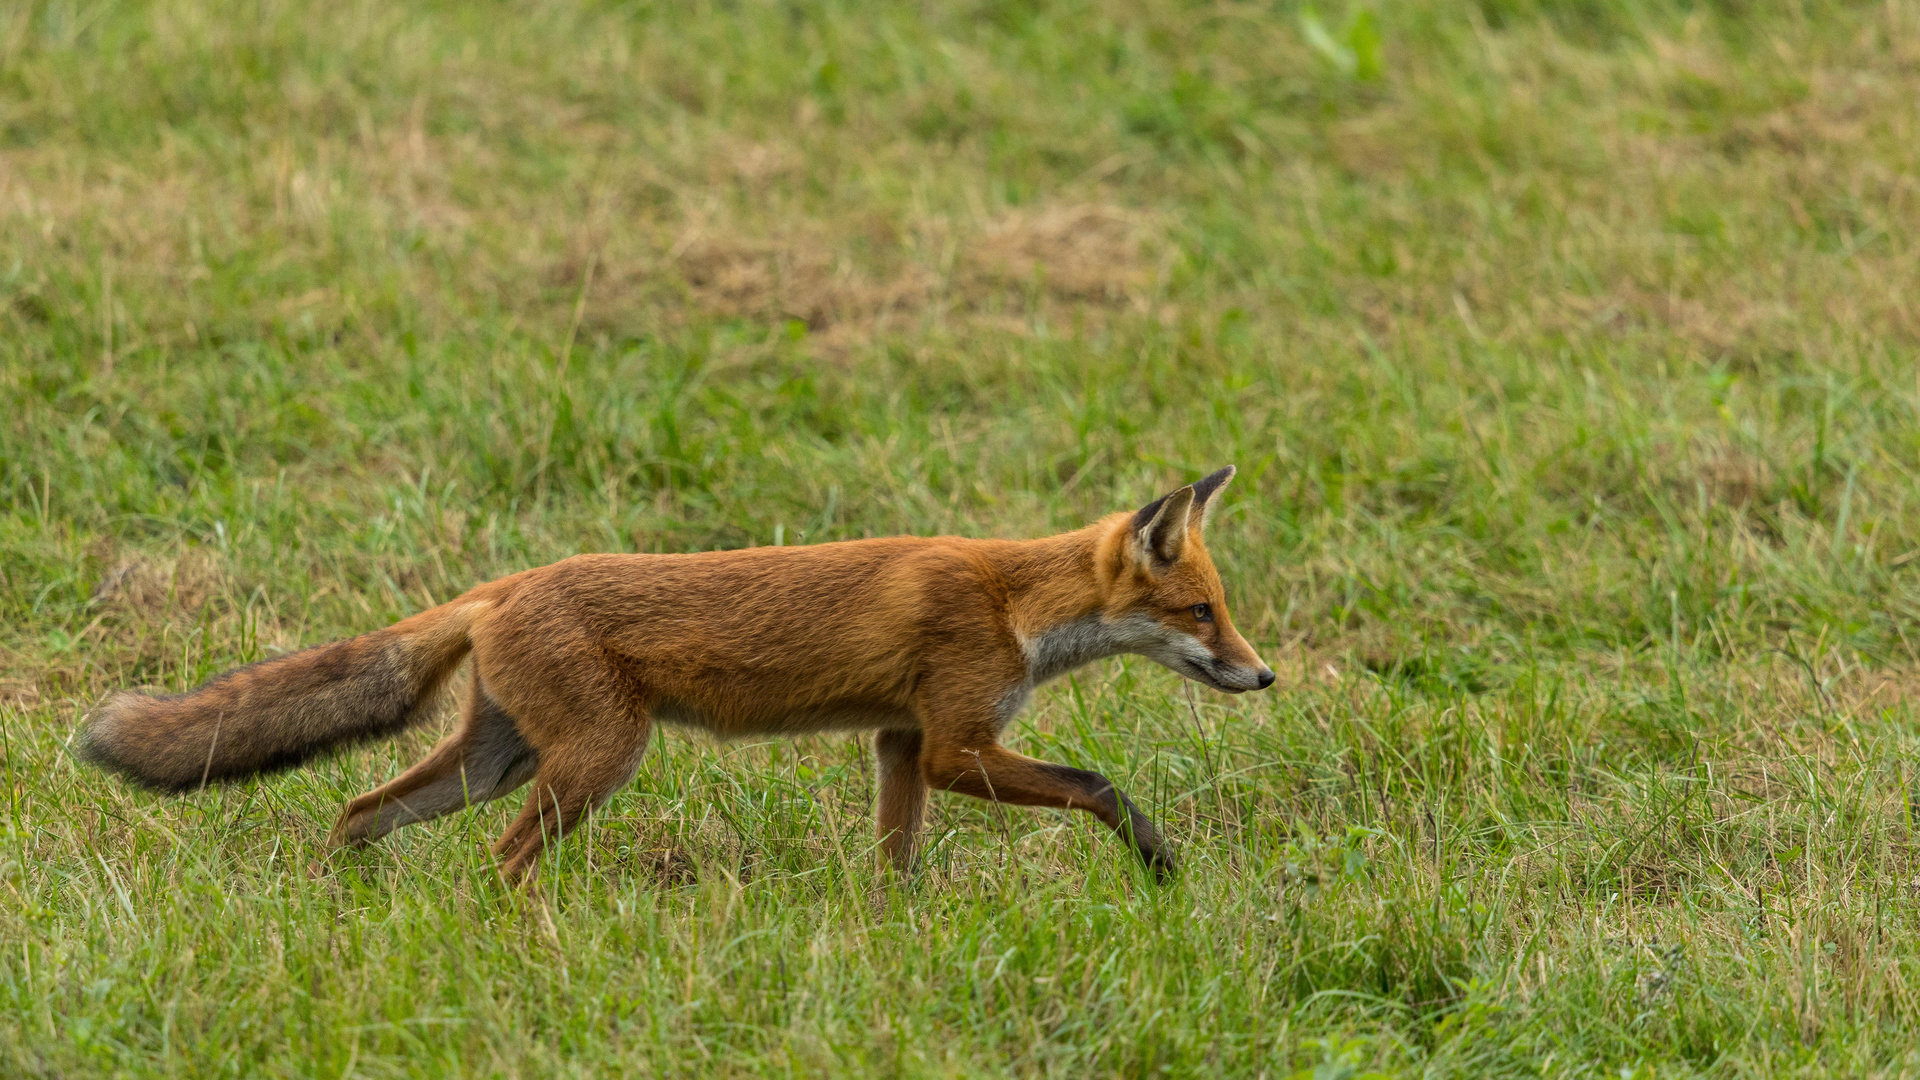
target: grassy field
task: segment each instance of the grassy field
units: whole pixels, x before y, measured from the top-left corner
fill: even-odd
[[[77,0],[0,6],[0,1075],[33,1077],[740,1076],[1906,1076],[1920,1074],[1920,729],[1920,103],[1920,3],[1810,0],[1406,0],[1368,8],[1158,0],[477,4]],[[1231,461],[1242,470],[1211,536],[1240,626],[1281,673],[1273,692],[1228,700],[1141,661],[1107,661],[1038,695],[1012,745],[1116,776],[1182,846],[1183,876],[1156,888],[1091,820],[937,797],[924,872],[894,885],[871,868],[871,752],[848,737],[730,746],[669,730],[632,785],[521,894],[502,888],[483,847],[517,808],[506,800],[346,856],[322,845],[340,803],[411,762],[439,733],[429,729],[280,778],[165,801],[76,764],[65,745],[88,704],[124,685],[183,689],[230,665],[378,627],[493,577],[582,551],[683,551],[912,532],[1020,536],[1071,528]]]

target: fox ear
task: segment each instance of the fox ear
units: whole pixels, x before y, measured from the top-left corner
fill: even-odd
[[[1139,565],[1150,572],[1159,570],[1178,560],[1184,548],[1195,497],[1194,486],[1185,486],[1136,511],[1132,522],[1134,551]]]
[[[1236,474],[1236,468],[1231,464],[1192,484],[1194,504],[1191,512],[1194,518],[1193,525],[1203,528],[1217,503],[1216,497],[1228,484]]]

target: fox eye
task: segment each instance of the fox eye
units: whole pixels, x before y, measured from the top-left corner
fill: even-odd
[[[1190,610],[1195,620],[1202,623],[1209,623],[1213,621],[1213,615],[1209,604],[1203,603],[1192,606]]]

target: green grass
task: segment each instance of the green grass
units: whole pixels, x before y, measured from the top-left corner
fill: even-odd
[[[1157,0],[965,0],[959,4],[100,2],[0,6],[0,717],[7,789],[0,831],[0,1072],[13,1077],[799,1075],[1019,1076],[1891,1076],[1920,1074],[1920,917],[1914,676],[1920,669],[1920,9],[1913,2],[1488,0],[1349,7]],[[1231,461],[1242,470],[1212,537],[1239,624],[1282,675],[1273,692],[1227,700],[1140,661],[1108,661],[1039,694],[1013,745],[1118,777],[1183,847],[1182,878],[1158,889],[1091,820],[937,798],[924,873],[894,885],[872,871],[870,756],[851,738],[727,746],[668,731],[632,785],[521,895],[501,888],[483,848],[516,807],[501,802],[344,856],[322,846],[339,804],[408,764],[438,733],[427,730],[285,777],[164,801],[75,764],[64,745],[89,703],[123,685],[185,688],[233,664],[378,627],[493,577],[585,550],[688,550],[912,532],[1028,536],[1075,526]]]

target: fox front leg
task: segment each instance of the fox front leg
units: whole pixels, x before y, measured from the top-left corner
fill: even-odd
[[[1005,804],[1080,809],[1093,814],[1133,847],[1140,858],[1162,881],[1170,877],[1176,867],[1171,848],[1150,820],[1107,778],[1100,773],[1042,761],[1010,751],[996,743],[997,727],[988,719],[971,721],[939,708],[938,698],[923,704],[923,741],[920,750],[921,771],[928,788],[957,792]]]
[[[927,788],[920,764],[922,736],[918,730],[882,730],[874,737],[879,776],[879,788],[876,806],[876,826],[880,845],[888,864],[901,873],[910,868],[923,825]]]

